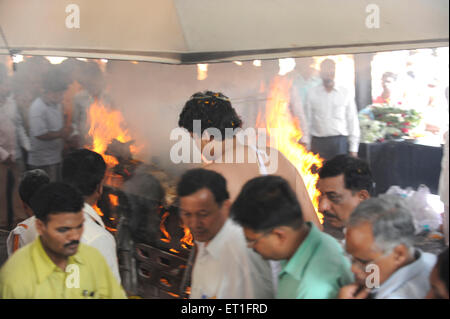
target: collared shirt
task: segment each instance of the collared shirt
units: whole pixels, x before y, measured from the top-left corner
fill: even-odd
[[[288,260],[282,261],[282,270],[279,275],[279,282],[277,298],[284,299],[328,299],[336,297],[341,287],[354,281],[349,260],[344,256],[343,249],[335,239],[329,235],[322,232],[311,222],[306,222],[310,229],[309,233],[292,257]]]
[[[81,243],[76,254],[69,257],[65,271],[54,264],[43,248],[40,236],[34,242],[20,249],[9,258],[0,271],[0,298],[9,299],[68,299],[91,298],[104,298],[121,299],[126,297],[122,288],[112,274],[104,259],[97,250]]]
[[[430,253],[426,253],[416,249],[418,257],[415,261],[399,269],[386,280],[378,289],[374,289],[375,299],[424,299],[430,287],[429,280],[430,274],[436,262],[437,258],[436,256]]]
[[[85,215],[84,230],[81,240],[81,242],[98,249],[105,259],[113,274],[120,284],[121,281],[118,266],[118,262],[115,237],[105,229],[105,226],[101,218],[89,204],[85,203],[83,210]]]
[[[310,146],[311,136],[321,137],[340,136],[338,135],[348,136],[349,146],[349,152],[358,152],[360,133],[360,129],[356,105],[353,96],[344,88],[335,86],[331,92],[327,92],[323,85],[318,85],[309,91],[306,99],[305,114],[309,124],[308,132],[309,136],[304,137],[305,142]]]
[[[34,241],[38,236],[37,230],[35,224],[36,217],[32,216],[18,224],[10,233],[7,239],[7,248],[8,256],[10,256],[16,251],[20,248]]]
[[[31,105],[29,111],[29,121],[30,131],[31,149],[29,153],[28,164],[35,166],[44,166],[57,164],[62,161],[63,140],[62,138],[58,138],[51,140],[41,140],[36,137],[47,133],[61,130],[64,125],[62,107],[60,104],[52,106],[49,106],[44,103],[41,98],[37,98]]]
[[[249,248],[247,246],[242,228],[230,220],[227,220],[221,229],[216,235],[208,244],[196,242],[197,248],[197,254],[192,274],[192,282],[190,298],[195,299],[203,298],[262,299],[273,298],[273,286],[271,278],[271,269],[269,263]]]

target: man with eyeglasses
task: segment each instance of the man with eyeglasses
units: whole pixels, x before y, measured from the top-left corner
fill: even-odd
[[[429,289],[429,276],[437,257],[432,254],[423,252],[413,247],[415,229],[412,216],[405,205],[404,199],[395,195],[382,195],[376,198],[369,199],[359,205],[350,217],[346,232],[346,251],[351,255],[352,265],[352,271],[355,276],[355,282],[342,288],[339,293],[339,299],[420,299],[425,297]]]
[[[338,292],[341,287],[353,281],[349,260],[344,256],[342,248],[334,238],[318,229],[312,222],[305,222],[302,216],[301,208],[293,191],[286,180],[279,176],[270,175],[254,178],[246,183],[231,208],[231,217],[244,228],[244,232],[248,245],[265,259],[280,260],[282,268],[278,276],[278,284],[276,297],[282,299],[327,299],[337,297]]]
[[[216,172],[203,169],[192,169],[183,174],[177,186],[177,193],[180,205],[179,210],[182,221],[190,230],[195,241],[196,255],[192,272],[191,299],[264,299],[273,298],[273,287],[270,264],[257,254],[247,247],[242,229],[228,218],[231,203],[227,189],[227,183],[224,177]]]

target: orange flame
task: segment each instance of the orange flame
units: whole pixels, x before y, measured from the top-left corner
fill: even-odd
[[[94,205],[93,207],[96,212],[99,216],[103,217],[104,215],[103,213],[97,205]]]
[[[117,165],[118,163],[117,159],[112,156],[106,155],[105,154],[106,149],[114,138],[123,143],[126,143],[132,139],[128,131],[128,130],[122,128],[122,124],[124,121],[123,117],[120,111],[116,110],[111,110],[97,100],[89,107],[89,114],[90,128],[88,134],[92,137],[93,143],[92,147],[90,149],[102,155],[105,161],[109,167]],[[137,148],[132,145],[130,149],[132,153],[137,153]]]
[[[111,204],[115,207],[119,205],[119,203],[118,196],[113,194],[109,194],[109,199]]]
[[[193,237],[191,232],[189,228],[184,225],[182,225],[184,229],[184,237],[180,239],[181,244],[182,242],[181,246],[186,249],[189,248],[185,245],[193,246]]]
[[[161,238],[161,241],[168,243],[171,241],[171,237],[169,233],[168,233],[164,224],[166,220],[169,215],[169,212],[165,212],[161,218],[160,227],[160,229],[162,233],[165,237],[166,238]]]
[[[315,164],[318,168],[322,167],[322,160],[319,156],[307,151],[304,146],[297,142],[303,135],[298,121],[294,120],[289,109],[290,91],[292,82],[282,77],[277,76],[272,81],[265,114],[266,121],[265,125],[269,136],[276,141],[276,147],[297,169],[304,181],[307,190],[311,198],[320,222],[323,223],[323,215],[318,212],[318,199],[321,193],[315,188],[318,178],[318,174],[310,171],[311,166]],[[261,121],[261,114],[258,114],[258,120]]]

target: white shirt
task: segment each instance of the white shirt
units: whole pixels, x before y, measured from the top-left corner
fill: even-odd
[[[416,249],[416,252],[420,254],[420,257],[413,262],[399,269],[386,280],[378,289],[373,291],[377,293],[375,299],[424,299],[430,287],[429,277],[437,259],[436,255],[430,253],[426,253]]]
[[[18,224],[9,234],[7,240],[7,252],[9,257],[17,250],[22,247],[34,241],[38,236],[37,230],[35,224],[35,216],[32,216]]]
[[[30,131],[31,149],[29,153],[28,164],[35,166],[44,166],[57,164],[62,161],[63,140],[62,138],[58,138],[51,140],[41,140],[35,137],[48,133],[61,130],[64,124],[62,108],[60,104],[53,106],[49,106],[44,103],[41,98],[37,98],[31,105],[29,111],[29,121]]]
[[[252,250],[247,247],[243,231],[241,227],[237,225],[231,220],[227,220],[222,228],[210,242],[205,247],[205,243],[196,242],[197,250],[197,254],[192,273],[191,299],[217,298],[218,299],[263,299],[274,298],[273,286],[271,276],[271,268],[268,262],[264,260]]]
[[[304,136],[305,143],[309,146],[311,141],[311,136],[322,137],[337,136],[339,135],[348,136],[349,148],[349,152],[357,152],[359,147],[360,131],[359,123],[356,105],[353,97],[346,88],[339,87],[334,87],[331,92],[327,92],[322,84],[311,89],[308,93],[306,100],[305,113],[309,126],[306,132],[309,136]]]
[[[83,211],[85,215],[84,230],[81,240],[81,242],[90,246],[97,248],[104,257],[114,275],[120,284],[121,281],[118,266],[118,262],[115,239],[112,234],[107,231],[101,218],[89,204],[85,203]]]

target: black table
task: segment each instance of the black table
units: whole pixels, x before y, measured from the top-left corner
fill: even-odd
[[[386,192],[390,186],[397,185],[402,188],[412,187],[414,189],[423,184],[427,186],[432,194],[437,194],[443,153],[442,147],[435,147],[403,141],[390,141],[379,143],[361,143],[360,146],[358,156],[369,163],[376,185],[375,191],[376,195]]]

